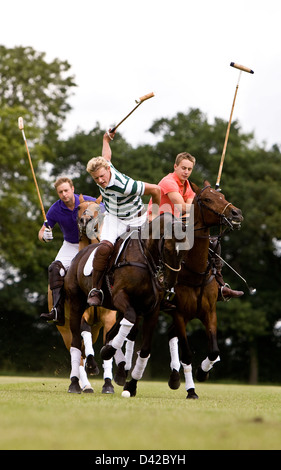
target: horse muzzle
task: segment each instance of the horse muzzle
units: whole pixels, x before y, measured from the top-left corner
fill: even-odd
[[[227,222],[230,224],[233,229],[239,230],[243,221],[242,211],[240,209],[233,207],[230,210],[230,214],[225,218],[227,218]]]

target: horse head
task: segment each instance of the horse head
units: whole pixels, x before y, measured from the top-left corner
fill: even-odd
[[[195,208],[194,209],[194,219],[199,216],[201,219],[201,223],[203,223],[205,228],[208,228],[212,226],[218,226],[225,225],[231,230],[240,228],[243,218],[241,210],[225,199],[225,196],[219,191],[213,189],[208,181],[204,181],[204,186],[200,189],[193,183],[191,183],[193,189],[196,194],[194,201]],[[193,223],[197,223],[195,219]]]
[[[80,194],[79,199],[80,205],[79,203],[78,210],[77,221],[80,237],[80,241],[84,237],[88,238],[89,241],[98,241],[99,239],[102,224],[103,220],[103,215],[101,212],[100,201],[101,203],[101,196],[95,201],[85,201],[83,196],[84,195]]]

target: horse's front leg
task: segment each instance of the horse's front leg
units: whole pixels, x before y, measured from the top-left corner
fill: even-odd
[[[152,316],[145,316],[143,320],[143,341],[140,352],[138,351],[135,365],[131,373],[131,380],[124,385],[124,391],[128,391],[131,397],[136,396],[137,388],[137,383],[142,377],[147,365],[150,356],[152,340],[153,334],[158,320],[159,306]]]
[[[111,342],[103,347],[100,352],[102,360],[108,360],[112,358],[118,349],[121,349],[136,320],[136,313],[134,309],[130,303],[129,297],[124,289],[120,289],[113,297],[113,301],[115,308],[123,314],[118,333],[114,336]]]
[[[201,365],[197,368],[196,375],[196,379],[201,382],[205,381],[209,378],[209,373],[215,363],[220,361],[220,353],[217,341],[217,319],[216,308],[214,307],[209,315],[206,316],[203,322],[206,332],[208,339],[208,356],[201,363]]]

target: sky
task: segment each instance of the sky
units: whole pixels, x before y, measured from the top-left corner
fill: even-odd
[[[242,71],[232,119],[239,121],[243,132],[254,132],[257,143],[269,148],[274,144],[281,144],[281,30],[280,26],[281,0],[168,0],[121,0],[117,1],[77,0],[49,0],[45,2],[34,0],[3,0],[1,8],[0,44],[10,48],[18,46],[31,47],[40,52],[46,52],[45,59],[49,62],[55,58],[68,61],[77,86],[69,102],[73,108],[66,120],[62,137],[72,136],[78,129],[88,132],[98,123],[105,131],[116,124],[134,108],[136,99],[152,91],[155,96],[141,105],[118,129],[125,139],[134,146],[156,141],[148,130],[156,119],[172,118],[179,112],[187,113],[192,108],[199,108],[206,116],[210,124],[217,117],[228,121],[240,72],[229,65],[232,61],[255,70],[253,75]]]

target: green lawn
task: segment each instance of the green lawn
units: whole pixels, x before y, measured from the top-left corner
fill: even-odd
[[[115,395],[101,395],[102,380],[98,379],[91,380],[95,394],[67,394],[69,379],[44,378],[0,377],[0,449],[60,450],[204,450],[281,449],[281,386],[258,386],[211,384],[195,384],[200,400],[186,400],[186,394],[183,383],[178,391],[170,390],[165,382],[139,381],[137,397],[132,398],[121,398],[122,388],[115,385]]]

